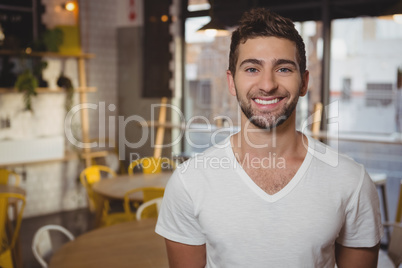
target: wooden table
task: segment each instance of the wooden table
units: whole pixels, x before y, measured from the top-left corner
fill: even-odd
[[[111,199],[124,200],[124,196],[127,191],[131,189],[142,187],[165,187],[169,179],[173,172],[160,172],[162,173],[150,174],[146,174],[122,175],[112,179],[103,179],[95,183],[92,188],[94,192],[97,196],[96,199],[95,222],[96,226],[99,226],[101,219],[103,209],[104,199]],[[141,192],[137,194],[133,194],[129,199],[142,201],[142,197]]]
[[[50,261],[49,268],[104,268],[116,267],[123,268],[127,267],[156,268],[169,267],[165,245],[164,238],[158,235],[154,232],[156,221],[155,219],[146,219],[139,221],[134,221],[97,229],[82,235],[64,245],[55,253]]]
[[[26,191],[20,187],[11,185],[0,185],[0,193],[13,193],[20,194],[24,196],[26,195]],[[21,250],[20,239],[18,238],[12,252],[14,254],[15,262],[16,267],[22,267],[22,255]],[[8,204],[12,207],[13,211],[13,215],[14,219],[16,219],[18,215],[18,208],[16,207],[18,199],[14,198],[9,198],[8,200]],[[11,222],[6,223],[8,227],[7,228],[10,236],[11,234],[12,233]]]
[[[135,174],[131,176],[129,175],[122,175],[112,179],[105,179],[101,180],[93,185],[93,191],[98,194],[104,197],[114,199],[124,199],[124,195],[128,190],[140,187],[165,187],[169,179],[172,174],[171,172],[160,172],[162,173],[150,174]]]

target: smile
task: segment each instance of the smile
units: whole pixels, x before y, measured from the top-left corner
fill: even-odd
[[[255,102],[259,104],[266,105],[274,104],[279,102],[280,100],[281,99],[277,98],[269,100],[264,100],[256,98],[257,99],[254,99]]]

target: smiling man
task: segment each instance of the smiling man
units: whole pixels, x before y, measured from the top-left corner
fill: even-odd
[[[324,267],[376,267],[382,230],[377,192],[364,167],[321,143],[297,131],[295,122],[298,99],[306,94],[309,76],[306,66],[305,46],[292,21],[264,9],[253,9],[244,15],[237,30],[232,35],[227,76],[230,94],[237,97],[241,110],[241,131],[178,167],[168,183],[158,221],[156,232],[165,237],[171,267]]]

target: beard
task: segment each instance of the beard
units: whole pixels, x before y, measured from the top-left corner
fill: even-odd
[[[261,129],[272,129],[277,127],[281,125],[291,116],[295,109],[297,105],[298,101],[298,97],[294,98],[290,104],[286,104],[278,111],[273,112],[267,111],[259,111],[253,110],[251,102],[250,103],[251,95],[247,94],[246,98],[239,97],[237,87],[236,90],[236,96],[240,107],[242,111],[246,117],[252,124]]]

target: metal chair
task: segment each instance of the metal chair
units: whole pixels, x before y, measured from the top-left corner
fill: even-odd
[[[52,243],[51,234],[50,236],[50,231],[56,231],[61,233],[65,235],[70,241],[74,239],[74,235],[69,231],[63,227],[58,225],[45,225],[36,231],[35,236],[34,234],[32,245],[32,249],[34,256],[43,268],[47,268],[48,264],[47,264],[46,260],[50,258],[50,257],[54,251],[54,247]]]
[[[5,268],[13,268],[15,263],[19,261],[13,256],[13,252],[18,238],[24,209],[26,201],[24,196],[20,194],[12,193],[0,193],[0,267]],[[8,209],[10,202],[17,203],[16,209],[18,208],[17,218],[15,218],[13,222],[11,222],[8,213]]]
[[[116,174],[113,170],[106,166],[97,165],[93,165],[93,166],[88,167],[83,170],[80,175],[80,179],[81,183],[85,188],[87,192],[89,203],[89,207],[91,211],[94,211],[96,206],[96,198],[92,189],[92,185],[102,179],[102,172],[109,174],[112,178],[117,176],[116,175]],[[104,205],[106,206],[105,207],[109,208],[108,203]]]
[[[138,213],[138,209],[142,206],[141,205],[138,207],[136,212],[131,211],[131,206],[130,204],[132,195],[139,193],[143,193],[142,194],[143,205],[149,201],[159,198],[163,197],[165,189],[166,188],[160,187],[140,187],[142,188],[138,188],[132,189],[126,192],[124,198],[124,209],[126,214],[128,218],[133,219],[137,218],[138,219],[136,215]],[[152,217],[156,217],[158,214],[156,210],[151,208],[144,211],[145,207],[140,210],[142,215],[139,217],[144,217],[148,218]],[[133,206],[136,207],[136,205]]]
[[[7,169],[1,168],[0,169],[0,184],[5,185],[9,184],[10,179],[10,175],[14,177],[15,179],[15,181],[13,185],[18,186],[19,186],[20,180],[20,176],[16,173],[13,171]]]
[[[88,196],[89,203],[89,207],[91,211],[95,211],[96,207],[99,206],[99,200],[96,199],[98,198],[95,194],[92,189],[92,185],[102,179],[102,172],[109,174],[112,178],[116,177],[116,173],[113,170],[106,166],[96,165],[88,167],[83,170],[80,175],[80,180],[86,189]],[[104,200],[102,214],[102,218],[100,226],[110,226],[110,225],[126,221],[126,217],[124,213],[110,213],[110,205],[109,200]]]
[[[387,197],[386,190],[387,174],[385,173],[378,173],[370,172],[369,175],[372,180],[376,186],[380,189],[381,193],[383,210],[384,218],[384,222],[388,222],[389,220],[388,212]],[[388,242],[390,238],[390,233],[389,228],[387,225],[385,229]]]
[[[154,209],[156,205],[156,211],[158,215],[162,202],[163,198],[161,196],[160,198],[156,198],[151,200],[144,203],[139,206],[136,212],[136,219],[141,221],[143,212],[147,209],[153,208]]]

